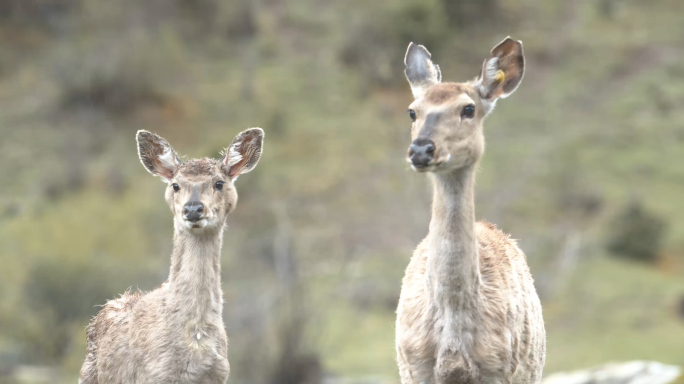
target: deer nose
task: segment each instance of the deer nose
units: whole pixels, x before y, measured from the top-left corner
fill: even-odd
[[[414,166],[419,167],[424,167],[428,165],[434,158],[435,146],[433,141],[429,139],[425,138],[418,138],[410,145],[408,155],[410,160]]]
[[[202,203],[198,201],[190,201],[184,205],[183,212],[185,219],[191,222],[196,222],[203,218],[204,207]]]

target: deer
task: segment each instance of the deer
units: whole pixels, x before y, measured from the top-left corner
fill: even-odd
[[[518,87],[524,75],[525,63],[522,43],[508,37],[491,50],[491,56],[485,59],[479,77],[465,83],[443,82],[440,67],[431,61],[431,54],[424,46],[410,43],[404,59],[405,71],[414,99],[408,110],[412,122],[411,139],[406,159],[414,171],[427,174],[432,184],[433,197],[428,234],[415,250],[405,271],[397,310],[396,331],[396,347],[398,366],[402,384],[527,384],[540,382],[545,359],[546,343],[542,309],[525,256],[513,239],[486,221],[475,221],[474,198],[475,171],[484,151],[483,120],[493,110],[498,99],[509,97]]]
[[[251,171],[257,165],[262,153],[264,133],[261,128],[251,128],[237,134],[220,160],[208,158],[181,160],[167,140],[143,129],[136,134],[139,158],[146,170],[166,182],[165,197],[173,215],[174,229],[169,278],[156,289],[146,293],[126,291],[120,298],[108,301],[87,326],[87,344],[86,357],[80,372],[79,384],[146,383],[226,383],[230,370],[227,354],[228,341],[222,318],[223,304],[220,255],[227,216],[235,209],[238,197],[234,183],[240,175]]]

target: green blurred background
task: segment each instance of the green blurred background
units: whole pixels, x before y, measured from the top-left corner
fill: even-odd
[[[135,130],[148,129],[166,137],[180,154],[190,157],[215,156],[239,131],[256,125],[266,130],[265,151],[257,169],[237,182],[240,201],[229,221],[223,253],[224,318],[230,342],[231,383],[267,384],[326,383],[398,383],[394,353],[394,313],[404,269],[416,244],[428,232],[430,184],[404,162],[411,124],[405,111],[412,98],[403,74],[403,54],[410,40],[428,46],[447,81],[464,81],[476,76],[490,49],[508,35],[523,40],[527,59],[526,75],[516,94],[500,103],[485,124],[487,150],[478,174],[477,213],[513,235],[527,254],[543,304],[548,337],[547,373],[621,360],[648,359],[684,365],[684,125],[684,2],[677,0],[378,0],[374,1],[282,0],[0,0],[0,382],[74,382],[85,354],[85,326],[102,304],[131,287],[149,291],[167,279],[173,219],[163,199],[164,185],[145,171],[136,156]]]

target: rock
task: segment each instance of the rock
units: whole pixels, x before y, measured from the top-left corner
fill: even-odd
[[[612,363],[586,370],[557,373],[549,376],[543,380],[542,384],[666,384],[675,383],[676,379],[680,377],[681,372],[681,368],[677,366],[667,365],[658,362],[638,361],[621,363]]]
[[[19,365],[14,369],[12,377],[15,383],[27,383],[33,384],[52,383],[59,382],[61,378],[60,372],[56,367],[50,366],[26,365]]]

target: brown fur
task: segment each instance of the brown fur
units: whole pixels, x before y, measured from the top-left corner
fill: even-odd
[[[433,105],[440,105],[452,101],[460,94],[465,93],[472,97],[474,92],[469,88],[457,83],[439,83],[430,88],[425,97],[425,101]]]

